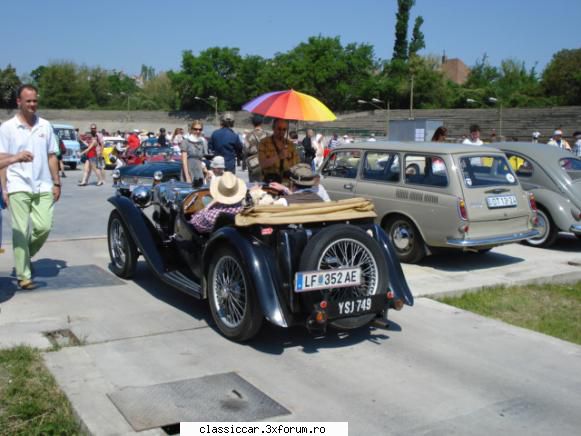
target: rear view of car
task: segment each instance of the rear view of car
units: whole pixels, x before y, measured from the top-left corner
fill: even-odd
[[[74,128],[72,125],[58,124],[53,124],[53,129],[58,137],[64,144],[66,150],[62,157],[63,163],[73,170],[80,164],[80,145]]]

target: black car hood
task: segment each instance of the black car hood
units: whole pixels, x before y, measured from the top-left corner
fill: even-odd
[[[140,165],[136,165],[124,166],[119,169],[121,176],[151,177],[153,177],[153,174],[157,171],[162,171],[164,175],[171,174],[180,174],[181,170],[181,163],[175,162],[169,161],[171,162],[156,162],[148,163]]]

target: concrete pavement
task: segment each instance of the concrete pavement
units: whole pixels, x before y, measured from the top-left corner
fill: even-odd
[[[560,340],[471,314],[424,298],[417,298],[415,307],[389,313],[393,322],[389,330],[369,328],[349,333],[331,333],[326,337],[311,337],[302,327],[285,330],[267,326],[255,341],[241,346],[223,339],[213,327],[207,304],[190,298],[158,282],[142,261],[135,281],[117,280],[108,269],[107,243],[104,235],[109,206],[104,200],[111,190],[94,186],[77,189],[72,178],[66,178],[65,193],[70,193],[57,207],[58,218],[54,234],[34,261],[40,288],[31,292],[17,292],[12,279],[12,258],[10,253],[0,256],[0,348],[22,343],[44,348],[51,347],[43,332],[69,330],[80,340],[80,345],[45,353],[45,361],[73,405],[86,430],[97,435],[135,434],[134,429],[110,396],[128,387],[149,387],[157,384],[233,372],[291,412],[271,419],[282,421],[349,421],[351,435],[420,434],[577,434],[581,424],[581,347]],[[495,249],[486,255],[450,254],[428,258],[420,265],[404,265],[404,271],[414,295],[419,296],[473,289],[486,285],[534,280],[573,280],[581,277],[579,241],[565,237],[550,251],[515,244]],[[70,272],[87,275],[86,281],[75,284]],[[138,434],[167,434],[157,426]],[[96,276],[108,284],[90,281]],[[70,230],[75,238],[65,237]]]

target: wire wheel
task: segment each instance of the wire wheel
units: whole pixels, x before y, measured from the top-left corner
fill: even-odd
[[[136,267],[138,254],[136,246],[128,232],[127,228],[117,211],[113,211],[110,216],[108,227],[108,243],[112,269],[115,274],[123,278],[130,278],[134,273]]]
[[[218,315],[226,327],[230,328],[235,328],[239,326],[243,319],[247,308],[247,288],[241,267],[235,259],[229,256],[225,256],[220,259],[217,264],[214,271],[213,282],[213,286],[216,291],[213,296]]]

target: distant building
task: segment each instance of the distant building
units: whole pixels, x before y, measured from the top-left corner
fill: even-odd
[[[452,59],[447,59],[445,53],[442,57],[441,69],[446,78],[459,85],[461,85],[465,83],[468,77],[470,70],[464,63],[461,59],[456,58]]]

